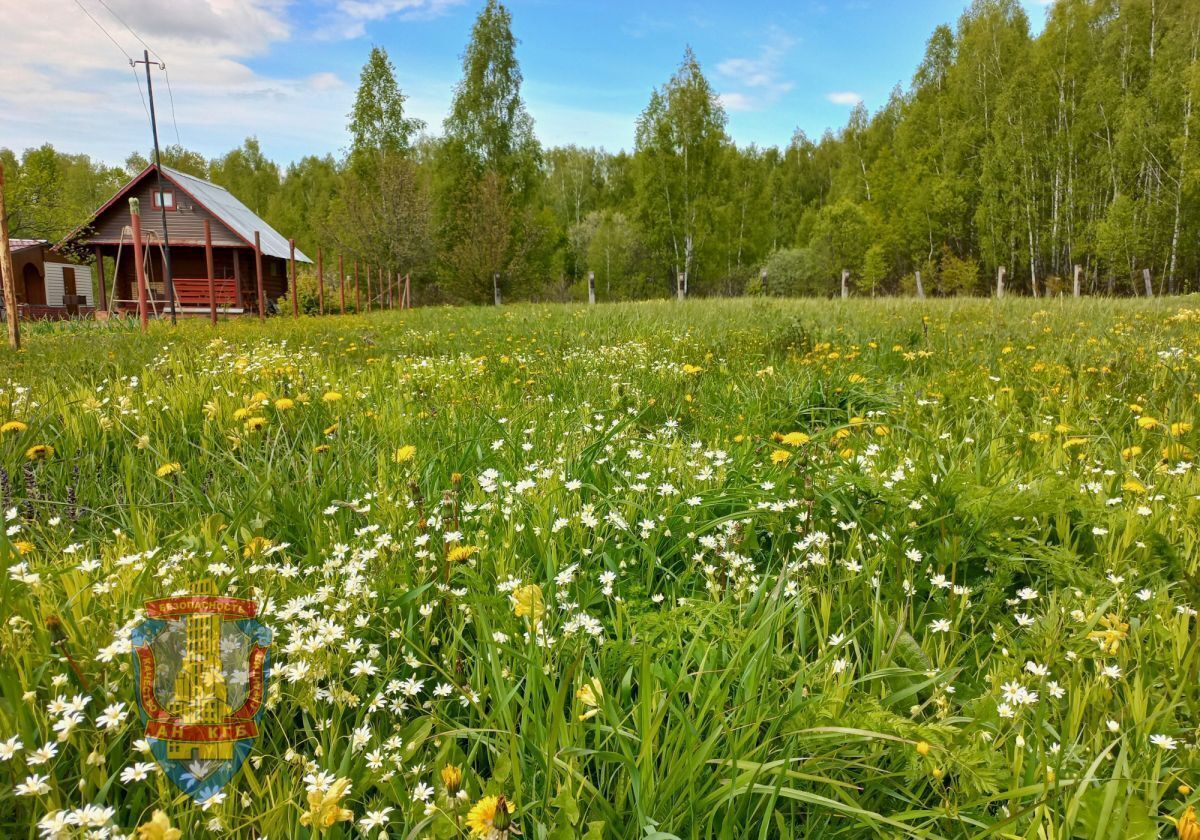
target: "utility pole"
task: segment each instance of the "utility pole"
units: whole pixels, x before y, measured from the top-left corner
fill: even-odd
[[[166,294],[170,307],[172,325],[176,323],[176,304],[174,291],[170,249],[167,227],[167,212],[161,172],[161,163],[151,76],[148,50],[144,50],[144,59],[140,61],[130,60],[130,65],[144,64],[146,68],[146,76],[156,169],[156,185],[163,229],[164,273]],[[160,68],[165,70],[165,63],[155,62]]]

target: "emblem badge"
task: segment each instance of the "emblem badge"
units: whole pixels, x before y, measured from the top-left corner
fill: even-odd
[[[154,759],[178,787],[198,802],[209,798],[231,780],[250,753],[262,722],[266,683],[269,676],[271,631],[256,620],[258,606],[254,601],[216,595],[215,583],[207,581],[188,595],[146,601],[146,618],[132,634],[136,700]]]

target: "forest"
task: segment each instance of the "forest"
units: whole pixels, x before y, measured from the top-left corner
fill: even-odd
[[[1001,265],[1012,293],[1049,296],[1069,288],[1078,264],[1085,294],[1144,295],[1147,269],[1156,295],[1200,289],[1200,159],[1194,103],[1200,92],[1200,4],[1192,0],[1056,0],[1037,35],[1017,0],[975,0],[954,25],[935,28],[908,87],[898,85],[873,115],[860,102],[845,125],[814,140],[798,130],[785,148],[736,145],[727,134],[727,116],[697,57],[686,47],[676,72],[649,91],[631,152],[540,144],[521,95],[522,78],[509,10],[497,0],[487,0],[462,55],[462,75],[440,131],[406,115],[403,88],[383,44],[370,49],[347,124],[348,148],[281,165],[265,155],[256,137],[214,159],[177,145],[163,149],[163,164],[218,182],[301,247],[411,275],[417,303],[491,301],[494,275],[506,299],[563,300],[583,298],[591,271],[600,301],[667,296],[684,273],[689,295],[757,294],[821,296],[837,293],[845,269],[855,296],[912,294],[919,275],[924,293],[939,296],[987,294]],[[59,240],[147,163],[147,152],[133,152],[121,168],[46,146],[18,151],[1,148],[12,236]]]

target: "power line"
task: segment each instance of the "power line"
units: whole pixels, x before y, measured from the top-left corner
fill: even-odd
[[[181,137],[178,127],[173,99],[173,93],[165,60],[119,15],[111,8],[105,0],[97,0],[108,12],[120,24],[150,53],[158,59],[160,68],[163,70],[167,83],[172,121],[178,145],[182,146]]]
[[[141,101],[149,124],[150,118],[149,109],[142,91],[139,78],[133,63],[133,58],[122,46],[108,31],[88,10],[79,0],[73,0],[76,4],[83,12],[122,53],[130,63],[130,67],[139,93],[139,97]]]
[[[79,0],[74,0],[76,4],[84,13],[106,36],[125,56],[129,61],[133,60],[129,53],[125,50],[105,28],[82,4]]]

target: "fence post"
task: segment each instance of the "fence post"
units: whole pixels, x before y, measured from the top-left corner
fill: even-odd
[[[763,296],[768,296],[768,272],[765,267],[760,270],[760,276],[761,292]]]
[[[295,255],[295,246],[294,239],[289,239],[291,279],[291,286],[293,313],[294,318],[299,318],[297,279],[297,275]]]
[[[407,309],[411,309],[410,276],[407,272],[404,277],[404,299],[403,308]]]
[[[848,283],[850,275],[850,271],[847,269],[843,269],[841,273],[841,298],[844,299],[848,298],[849,294]]]
[[[208,293],[210,302],[210,322],[215,326],[218,322],[215,281],[214,255],[212,243],[210,219],[205,218],[204,223],[206,268]]]
[[[499,306],[501,305],[501,295],[499,287],[499,273],[494,271],[493,279],[494,305]]]
[[[143,333],[147,331],[148,325],[148,299],[145,269],[143,262],[141,235],[140,205],[137,198],[130,198],[129,205],[131,216],[136,279],[138,292],[138,307],[140,326]]]
[[[1151,270],[1148,268],[1143,268],[1143,276],[1146,296],[1153,299],[1154,295]]]
[[[677,300],[682,301],[686,297],[685,272],[679,272],[677,276]]]
[[[259,231],[255,231],[255,242],[254,249],[255,253],[256,281],[258,304],[258,312],[260,321],[265,321],[265,295],[262,266],[261,237]]]
[[[999,266],[997,272],[997,279],[996,294],[997,298],[1003,298],[1005,290],[1005,282],[1006,268],[1003,266]]]
[[[588,301],[590,305],[594,305],[596,302],[595,279],[594,271],[588,271]]]
[[[1074,264],[1073,281],[1073,297],[1077,298],[1080,297],[1081,291],[1082,272],[1083,270],[1080,264]]]
[[[20,338],[15,287],[15,270],[12,263],[9,242],[9,230],[3,195],[4,187],[4,167],[0,164],[0,283],[3,287],[3,299],[6,315],[9,346],[14,349],[20,349]]]
[[[918,299],[924,299],[925,295],[922,281],[921,272],[918,270],[914,272],[915,275],[916,291]]]
[[[340,314],[344,315],[346,310],[345,289],[345,285],[346,277],[344,269],[344,260],[343,255],[339,254],[338,260],[340,307]]]
[[[354,269],[355,303],[355,315],[361,314],[361,286],[359,276],[359,262],[355,260]]]
[[[322,249],[318,246],[317,252],[318,292],[318,298],[319,314],[323,316],[325,314],[324,297],[323,257]]]

